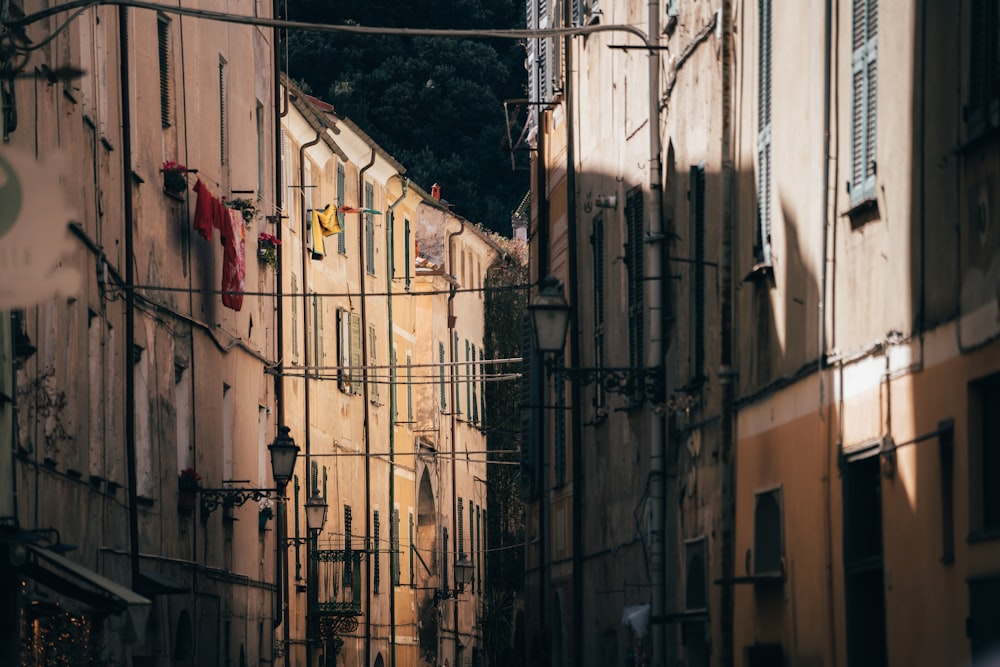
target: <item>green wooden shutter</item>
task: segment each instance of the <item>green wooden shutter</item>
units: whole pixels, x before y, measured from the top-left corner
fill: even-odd
[[[455,411],[457,415],[461,416],[462,410],[460,398],[461,398],[460,389],[458,379],[459,367],[458,362],[460,358],[459,353],[459,336],[455,332],[453,342],[453,354],[452,358],[454,362],[451,368],[452,386],[454,397],[455,407]]]
[[[368,274],[375,275],[376,271],[375,264],[375,248],[374,215],[370,213],[365,213],[365,230],[366,238],[365,242],[366,248],[366,269]],[[365,207],[369,209],[374,209],[374,189],[372,183],[365,183]]]
[[[404,270],[405,274],[405,289],[409,290],[411,281],[411,224],[409,218],[404,218],[404,249],[405,266]]]
[[[466,377],[465,383],[466,393],[466,403],[468,415],[472,420],[472,409],[471,384],[471,367],[470,344],[469,340],[466,338],[465,343]]]
[[[344,205],[345,201],[345,170],[343,164],[338,164],[336,177],[337,197],[337,204],[338,208]],[[338,220],[342,231],[337,234],[338,251],[341,255],[346,254],[346,233],[345,214],[341,212],[337,212]]]
[[[636,186],[626,196],[625,212],[627,231],[626,257],[628,293],[627,297],[629,332],[629,366],[641,368],[644,364],[644,279],[643,204],[641,187]]]
[[[380,514],[376,509],[373,513],[373,540],[374,544],[371,556],[373,560],[373,593],[377,594],[380,593],[380,556],[381,552],[380,535]]]

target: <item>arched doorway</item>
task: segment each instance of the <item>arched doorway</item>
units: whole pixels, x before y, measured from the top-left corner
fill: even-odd
[[[416,565],[418,586],[433,586],[432,578],[437,572],[437,529],[436,506],[429,471],[425,468],[421,476],[418,492],[418,508],[416,546],[418,556]]]

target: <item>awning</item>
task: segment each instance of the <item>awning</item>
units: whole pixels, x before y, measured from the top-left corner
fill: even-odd
[[[99,611],[112,614],[125,614],[125,641],[129,643],[144,643],[146,623],[151,610],[151,601],[128,588],[47,549],[33,544],[25,544],[30,556],[22,568],[29,577],[51,589],[88,605]]]

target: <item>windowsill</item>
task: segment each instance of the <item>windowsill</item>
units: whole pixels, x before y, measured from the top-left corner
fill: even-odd
[[[853,229],[857,229],[862,226],[868,223],[879,219],[879,211],[876,197],[870,196],[861,199],[856,202],[852,202],[852,206],[842,215],[849,218]]]
[[[1000,526],[996,526],[996,527],[974,530],[969,533],[966,540],[969,544],[985,542],[996,540],[1000,540]]]
[[[773,265],[769,262],[760,261],[754,264],[750,272],[743,278],[743,282],[756,284],[765,282],[772,286],[774,283],[774,274]]]

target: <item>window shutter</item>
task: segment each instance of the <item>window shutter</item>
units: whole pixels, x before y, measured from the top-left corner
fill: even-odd
[[[455,409],[456,414],[460,416],[462,414],[460,389],[458,380],[459,366],[458,360],[460,359],[459,352],[459,336],[455,332],[453,342],[453,354],[452,358],[455,363],[451,368],[452,388],[454,397]]]
[[[447,397],[445,377],[445,357],[444,344],[439,342],[439,353],[440,395],[440,408],[441,412],[447,412]]]
[[[161,124],[163,128],[171,128],[171,74],[170,51],[170,19],[164,15],[158,13],[157,20],[158,54],[159,68],[160,102]]]
[[[758,75],[758,127],[757,150],[758,225],[755,252],[755,259],[759,262],[771,264],[771,237],[772,189],[771,146],[772,56],[772,0],[759,0]]]
[[[469,381],[472,388],[471,404],[472,410],[472,422],[478,424],[479,420],[478,373],[478,365],[476,362],[476,347],[472,344],[471,349],[472,364],[470,367],[470,377]]]
[[[851,203],[856,203],[875,196],[876,143],[877,121],[877,54],[878,14],[877,0],[853,0],[852,14],[852,62],[851,163]]]
[[[487,419],[486,404],[486,390],[485,369],[483,348],[479,347],[479,367],[480,389],[480,420],[483,426],[486,426]]]
[[[390,394],[390,400],[391,418],[394,423],[398,420],[397,377],[397,370],[396,372],[397,362],[395,346],[390,349],[390,367],[389,372]]]
[[[378,510],[373,511],[373,551],[372,555],[373,561],[373,593],[378,594],[380,591],[380,556],[381,552],[380,537],[380,515]]]
[[[413,422],[413,397],[412,388],[413,384],[412,365],[412,353],[408,350],[406,354],[406,386],[407,422]]]
[[[399,527],[399,510],[394,508],[391,515],[390,532],[390,546],[391,552],[390,556],[391,586],[399,586],[400,580],[400,562]]]
[[[374,216],[370,213],[365,213],[366,253],[366,263],[367,273],[374,276],[376,272],[375,265],[375,251],[374,244],[375,240],[374,227]],[[374,209],[374,191],[372,183],[365,183],[365,208]]]
[[[344,165],[338,163],[336,175],[337,199],[337,204],[338,208],[344,204],[345,200],[345,172]],[[346,235],[345,214],[341,212],[337,213],[339,223],[342,231],[337,234],[338,252],[341,254],[346,254]]]
[[[550,412],[554,425],[554,462],[555,484],[557,488],[565,485],[567,478],[567,429],[566,424],[567,406],[566,385],[565,381],[559,381],[555,383],[556,401],[556,410]],[[557,368],[565,368],[565,353],[560,351],[556,357]]]
[[[369,328],[369,367],[366,371],[366,381],[369,386],[369,395],[371,403],[378,403],[379,399],[379,390],[378,373],[376,369],[377,363],[377,342],[376,329],[374,325],[370,323]]]
[[[310,486],[309,495],[311,496],[317,494],[319,490],[318,477],[318,463],[315,461],[310,461]]]
[[[603,216],[593,218],[591,239],[592,253],[593,299],[594,335],[594,366],[599,369],[605,366],[605,237]],[[598,382],[595,386],[594,407],[599,408],[604,405],[604,391]]]
[[[414,516],[412,510],[408,514],[409,521],[408,542],[409,564],[409,582],[412,587],[415,581],[414,542]]]
[[[466,390],[466,403],[468,416],[475,421],[472,416],[473,410],[473,406],[471,392],[471,366],[470,343],[467,338],[465,342],[466,378],[464,383]]]
[[[463,498],[459,496],[457,503],[457,552],[460,557],[464,552],[464,507]]]
[[[349,322],[351,380],[352,391],[356,395],[362,395],[363,369],[362,331],[360,316],[354,313],[349,313]]]
[[[291,341],[292,354],[293,360],[297,361],[298,357],[298,349],[299,345],[298,336],[298,306],[299,298],[296,296],[290,299],[291,305],[291,318],[292,322]],[[290,273],[291,294],[298,295],[298,282],[296,274]]]
[[[225,59],[220,57],[218,73],[219,93],[219,107],[220,111],[219,122],[220,152],[220,164],[225,165],[227,162],[227,132],[226,83],[226,63]]]
[[[539,409],[536,400],[540,392],[540,381],[538,371],[539,361],[534,354],[532,324],[530,316],[526,313],[522,319],[520,399],[520,460],[519,491],[522,499],[528,501],[533,500],[539,492],[539,483],[540,473],[539,464],[538,413]]]
[[[627,229],[626,255],[628,294],[629,350],[629,366],[641,368],[644,364],[644,323],[643,319],[644,297],[644,283],[643,204],[641,187],[637,186],[630,191],[626,198],[625,212]]]
[[[704,377],[705,355],[705,228],[705,169],[703,164],[690,169],[690,186],[691,200],[690,204],[692,251],[693,264],[689,267],[692,275],[691,286],[691,380],[696,383],[701,382]]]
[[[345,561],[343,571],[343,579],[342,584],[345,588],[353,586],[354,576],[354,572],[351,564],[353,560],[352,543],[352,506],[344,504],[344,539]],[[357,587],[355,594],[355,600],[359,601],[359,592],[360,587]]]
[[[476,541],[474,504],[472,499],[468,499],[469,523],[469,541],[470,561],[474,563],[476,556],[475,549]],[[475,589],[474,580],[471,588]]]

